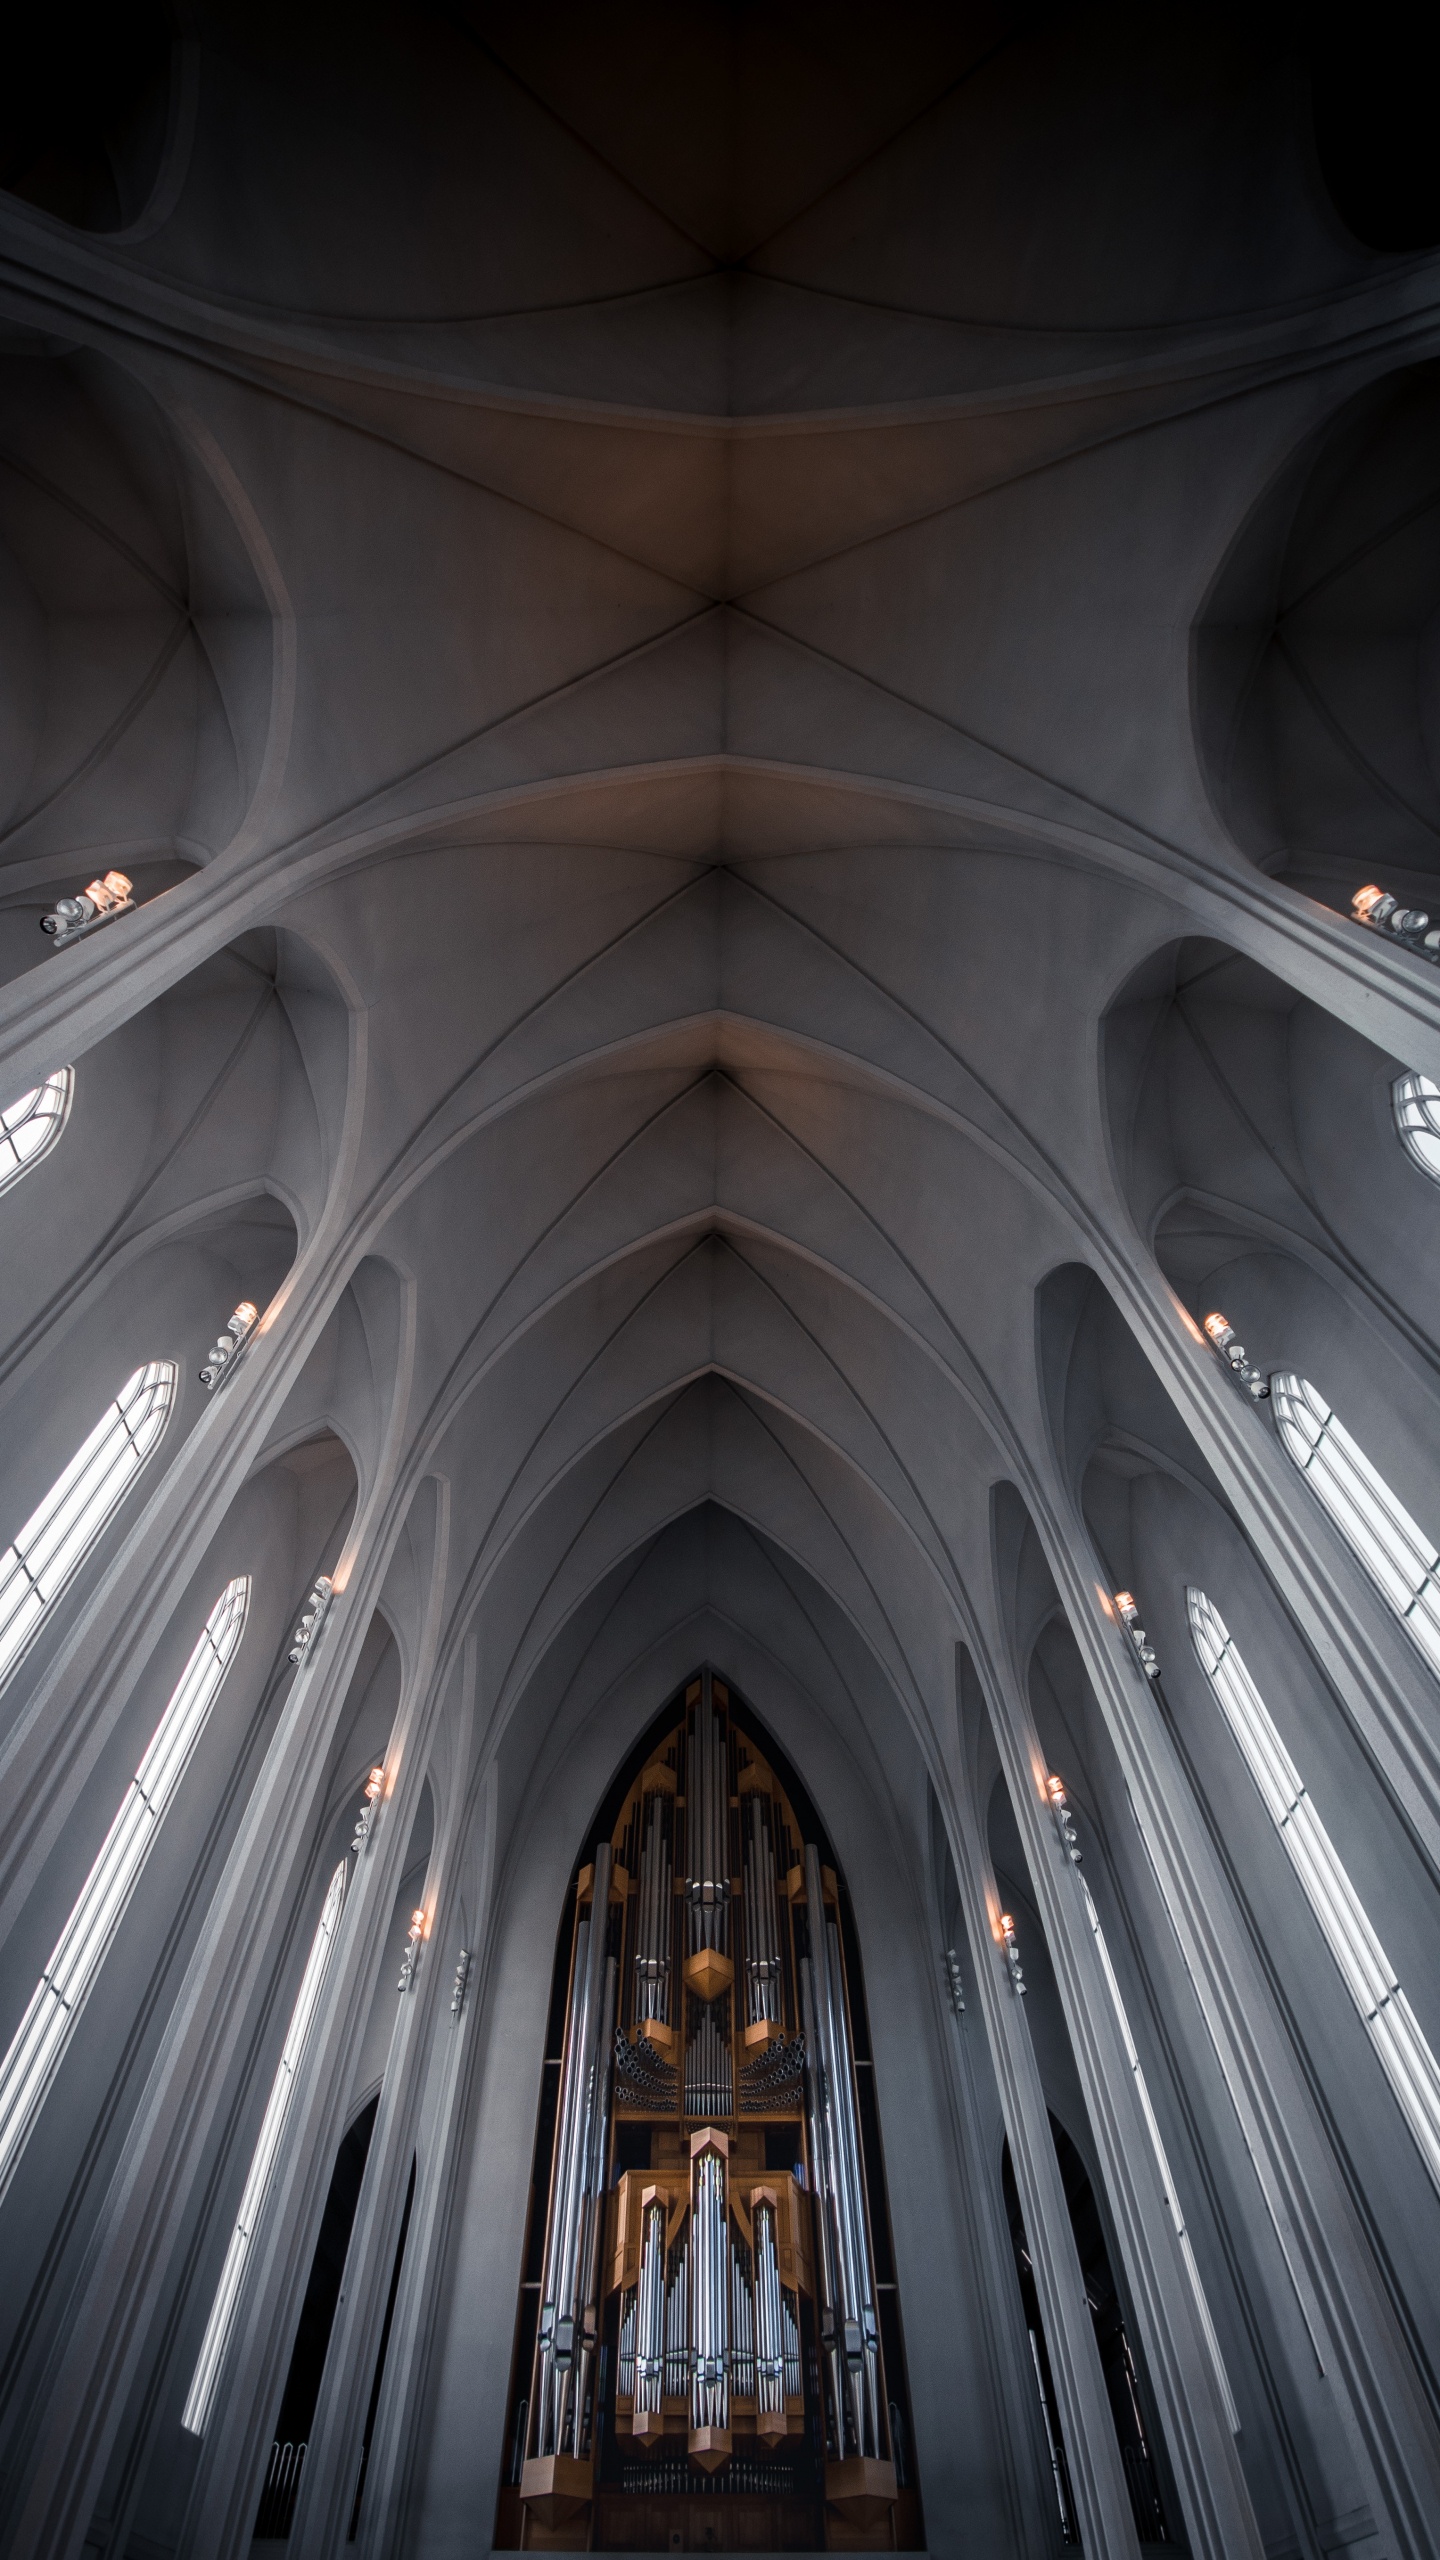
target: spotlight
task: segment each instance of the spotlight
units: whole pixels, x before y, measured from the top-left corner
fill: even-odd
[[[1223,1314],[1215,1312],[1204,1317],[1204,1328],[1212,1343],[1237,1380],[1256,1401],[1267,1399],[1271,1391],[1268,1380],[1251,1365],[1244,1346]]]
[[[1128,1633],[1146,1677],[1153,1682],[1161,1676],[1158,1656],[1149,1642],[1144,1627],[1139,1623],[1138,1612],[1133,1596],[1128,1592],[1117,1592],[1114,1596],[1114,1607]]]
[[[1357,891],[1352,899],[1352,914],[1357,921],[1396,940],[1434,964],[1440,964],[1440,928],[1433,927],[1427,911],[1402,907],[1394,897],[1373,883]]]
[[[1015,1931],[1013,1916],[1008,1913],[1001,1913],[998,1924],[998,1933],[1008,1969],[1012,1990],[1017,1997],[1026,1997],[1026,1987]]]
[[[134,907],[133,883],[123,872],[112,870],[90,882],[84,892],[58,899],[54,910],[40,917],[40,929],[53,938],[57,949],[77,940]]]
[[[413,1983],[419,1952],[425,1936],[426,1916],[423,1907],[418,1907],[412,1914],[407,1933],[406,1945],[398,1985],[400,1993],[408,1992]]]
[[[310,1593],[294,1636],[288,1659],[291,1665],[299,1664],[312,1648],[333,1596],[333,1585],[329,1577],[323,1575],[318,1578]]]
[[[351,1844],[352,1853],[360,1854],[370,1836],[376,1805],[384,1787],[384,1768],[376,1764],[369,1773],[364,1790],[364,1800]]]
[[[1069,1862],[1078,1868],[1083,1862],[1073,1817],[1063,1783],[1058,1777],[1052,1775],[1047,1782],[1047,1791],[1051,1804],[1062,1849]]]
[[[200,1381],[210,1393],[235,1366],[258,1321],[258,1310],[252,1302],[242,1301],[233,1312],[198,1373]]]

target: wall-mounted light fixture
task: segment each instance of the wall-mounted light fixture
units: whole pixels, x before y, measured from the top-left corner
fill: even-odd
[[[1139,1621],[1137,1606],[1130,1592],[1117,1592],[1114,1596],[1114,1607],[1129,1636],[1144,1673],[1150,1681],[1160,1677],[1160,1666],[1157,1654],[1149,1642],[1146,1631]]]
[[[1012,1916],[1008,1913],[1001,1913],[998,1923],[998,1935],[1008,1970],[1012,1991],[1016,1996],[1024,1997],[1027,1989]]]
[[[1270,1396],[1269,1382],[1250,1362],[1244,1345],[1238,1339],[1227,1318],[1219,1312],[1213,1312],[1204,1318],[1204,1328],[1217,1352],[1239,1383],[1256,1402]]]
[[[1082,1864],[1082,1855],[1066,1791],[1060,1778],[1052,1775],[1047,1779],[1047,1792],[1051,1805],[1062,1850],[1070,1863],[1077,1868]]]
[[[1352,914],[1356,920],[1394,940],[1434,964],[1440,964],[1440,928],[1434,927],[1427,911],[1402,907],[1394,896],[1372,883],[1357,891],[1352,899]]]
[[[249,1342],[258,1321],[258,1310],[252,1302],[242,1301],[233,1312],[198,1373],[201,1384],[211,1393],[237,1364],[240,1354]]]
[[[953,2011],[958,2016],[964,2012],[963,1981],[961,1966],[956,1950],[951,1946],[945,1950],[943,1959],[948,1993]]]
[[[333,1585],[329,1577],[321,1575],[317,1579],[309,1595],[299,1623],[296,1628],[288,1659],[291,1665],[298,1665],[313,1647],[317,1635],[327,1613],[333,1596]]]
[[[426,1932],[426,1915],[423,1907],[417,1907],[412,1914],[407,1933],[406,1944],[397,1989],[402,1993],[408,1992],[414,1981],[419,1954]]]
[[[458,1955],[450,2005],[452,2018],[458,2020],[463,2012],[471,1964],[471,1952],[463,1947]]]
[[[91,881],[82,893],[58,899],[55,909],[40,918],[40,929],[53,939],[57,950],[80,939],[134,907],[133,884],[125,873],[113,870]]]
[[[359,1854],[364,1848],[370,1836],[376,1805],[384,1786],[384,1768],[377,1764],[370,1770],[364,1789],[364,1800],[351,1844],[352,1852]]]

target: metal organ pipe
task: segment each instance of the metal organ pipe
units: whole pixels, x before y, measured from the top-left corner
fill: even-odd
[[[668,1799],[657,1792],[647,1800],[639,1879],[639,1905],[635,1959],[637,2019],[669,2023],[669,1993],[672,1887],[671,1851],[666,1822]]]
[[[886,2448],[879,2384],[879,2339],[854,2090],[853,2061],[848,2034],[838,1933],[826,1916],[818,1852],[812,1843],[805,1851],[810,1954],[806,1962],[806,2035],[811,2097],[812,2153],[824,2185],[818,2218],[822,2236],[822,2264],[830,2293],[827,2353],[834,2391],[839,2453],[883,2458]]]
[[[773,2207],[763,2202],[755,2207],[754,2224],[755,2385],[758,2417],[778,2416],[783,2423],[786,2385],[782,2301]]]
[[[707,1675],[696,1707],[687,1774],[687,1888],[691,1911],[691,1947],[724,1949],[730,1889],[728,1830],[729,1798],[724,1734],[715,1711],[710,1681]]]
[[[611,2034],[606,2020],[613,2024],[615,1969],[605,1956],[612,1850],[607,1842],[596,1847],[591,1914],[578,1925],[564,2053],[559,2127],[538,2332],[533,2422],[536,2455],[581,2454],[588,2355],[581,2331],[598,2231],[608,2113]]]
[[[667,2220],[663,2204],[654,2201],[646,2210],[639,2277],[636,2322],[634,2405],[636,2419],[661,2412],[665,2383],[666,2339],[665,2233]]]
[[[769,1806],[757,1793],[750,1796],[750,1820],[744,1867],[744,1914],[746,1943],[747,2025],[780,2021],[780,1950],[776,1906],[776,1867]]]
[[[712,2147],[703,2151],[696,2166],[692,2240],[694,2364],[691,2429],[724,2430],[728,2425],[729,2327],[728,2314],[730,2268],[723,2160]]]

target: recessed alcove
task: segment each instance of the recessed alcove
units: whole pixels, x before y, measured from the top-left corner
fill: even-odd
[[[1262,868],[1345,913],[1356,890],[1372,881],[1426,901],[1440,877],[1440,724],[1434,680],[1440,625],[1440,367],[1429,363],[1385,374],[1306,439],[1274,478],[1234,540],[1197,620],[1193,638],[1193,704],[1201,761],[1215,806],[1235,840]]]
[[[159,171],[165,142],[173,37],[171,14],[158,0],[81,0],[83,5],[24,13],[16,18],[7,45],[5,103],[0,112],[0,188],[75,228],[104,233],[125,229],[142,215]]]
[[[1412,2315],[1430,2328],[1440,2248],[1432,2185],[1391,2094],[1196,1647],[1188,1593],[1204,1592],[1220,1614],[1402,1982],[1417,1983],[1425,2031],[1440,2040],[1440,2008],[1428,1998],[1440,1944],[1431,1873],[1410,1832],[1407,1814],[1376,1767],[1337,1687],[1295,1623],[1195,1442],[1176,1412],[1098,1275],[1065,1265],[1043,1284],[1047,1390],[1056,1442],[1078,1494],[1104,1588],[1132,1593],[1161,1668],[1146,1708],[1168,1731],[1222,1867],[1296,2043],[1323,2061],[1341,2138],[1378,2208],[1399,2259],[1411,2250],[1403,2231],[1415,2230],[1414,2279],[1403,2279]],[[1055,1625],[1042,1634],[1030,1688],[1047,1750],[1059,1753],[1085,1720],[1076,1702],[1083,1675],[1072,1637]],[[1139,1884],[1133,1816],[1119,1788],[1106,1784],[1111,1855],[1127,1870],[1130,1898]],[[1090,1754],[1092,1776],[1104,1777],[1104,1762]]]
[[[271,728],[273,621],[252,557],[201,450],[191,446],[141,374],[90,350],[13,327],[0,333],[0,979],[37,967],[74,965],[40,932],[40,916],[99,872],[123,870],[145,903],[207,861],[232,838],[258,782]],[[123,916],[101,930],[123,935]]]
[[[1440,1341],[1432,1279],[1440,1234],[1440,1187],[1416,1164],[1398,1132],[1393,1089],[1403,1067],[1333,1015],[1224,943],[1194,938],[1156,951],[1122,988],[1103,1024],[1104,1089],[1113,1165],[1137,1226],[1197,1325],[1212,1311],[1228,1317],[1261,1369],[1294,1370],[1313,1379],[1419,1519],[1440,1521],[1440,1473],[1431,1454],[1440,1413]],[[1041,1331],[1065,1291],[1058,1276],[1042,1296]]]
[[[1435,155],[1433,121],[1434,65],[1433,27],[1426,14],[1398,0],[1377,0],[1363,11],[1330,0],[1303,13],[1314,140],[1320,172],[1340,221],[1354,238],[1372,250],[1396,254],[1426,250],[1440,243],[1440,174]]]
[[[1011,1799],[1003,1777],[996,1775],[987,1810],[987,1836],[997,1889],[1016,1922],[1026,1981],[1025,2014],[1048,2110],[1049,2121],[1138,2537],[1143,2543],[1171,2541],[1166,2518],[1179,2512],[1133,2307],[1122,2274],[1119,2246],[1103,2185],[1058,1983],[1035,1899]],[[1018,2202],[1006,2144],[1001,2166],[1002,2200],[1013,2231]],[[1047,2352],[1039,2358],[1049,2398],[1046,2423],[1060,2432]],[[1019,2270],[1026,2321],[1040,2315],[1023,2266]]]

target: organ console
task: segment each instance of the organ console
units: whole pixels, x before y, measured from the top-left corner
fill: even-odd
[[[673,1728],[650,1752],[576,1882],[548,2181],[536,2179],[545,2225],[522,2313],[511,2422],[512,2473],[496,2523],[501,2548],[743,2548],[908,2548],[917,2503],[899,2487],[894,2439],[904,2381],[886,2369],[874,2248],[876,2147],[868,2176],[838,1880],[720,1681],[707,1672],[689,1683]]]

